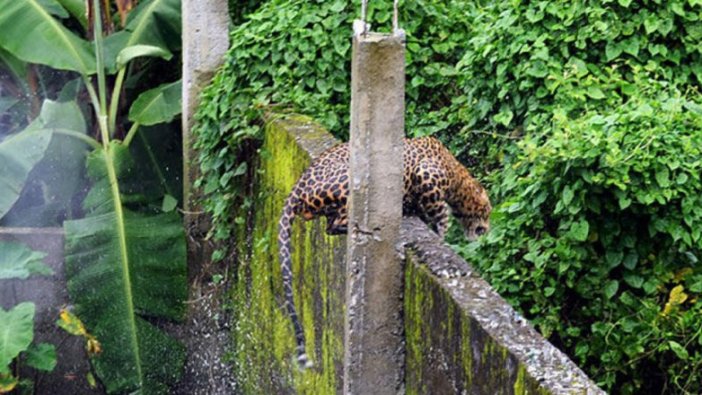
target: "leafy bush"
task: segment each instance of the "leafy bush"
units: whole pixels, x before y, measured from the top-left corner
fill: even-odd
[[[532,122],[542,122],[538,118],[556,102],[563,111],[575,112],[604,105],[618,105],[620,101],[637,95],[637,86],[632,84],[636,69],[642,69],[659,79],[680,85],[693,85],[702,82],[702,59],[699,45],[702,35],[700,24],[700,2],[681,0],[664,1],[656,0],[633,2],[629,0],[609,0],[587,1],[578,0],[569,2],[547,1],[525,1],[497,2],[481,11],[481,18],[475,18],[475,34],[471,37],[465,54],[457,66],[466,98],[472,105],[465,108],[462,118],[469,126],[512,128],[526,128]]]
[[[587,112],[580,118],[555,117],[550,130],[528,136],[518,144],[520,151],[512,165],[505,168],[499,185],[493,231],[477,246],[478,264],[496,288],[524,311],[547,337],[568,351],[604,386],[625,393],[660,393],[666,380],[680,392],[698,393],[702,388],[702,335],[702,270],[697,263],[702,249],[702,107],[674,90],[661,88],[629,101],[621,109]]]

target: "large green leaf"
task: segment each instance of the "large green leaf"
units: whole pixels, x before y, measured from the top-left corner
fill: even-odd
[[[184,350],[180,344],[145,320],[145,315],[171,319],[182,319],[185,310],[183,303],[187,296],[184,230],[177,214],[149,214],[133,212],[123,207],[119,185],[134,175],[132,161],[127,148],[115,141],[105,149],[95,150],[88,158],[88,173],[95,183],[84,202],[88,216],[84,219],[65,222],[66,244],[66,266],[69,290],[77,311],[89,329],[103,344],[103,352],[94,360],[95,370],[110,393],[139,391],[143,393],[165,393],[168,384],[179,377],[184,361]]]
[[[0,143],[0,189],[4,184],[13,186],[4,190],[9,191],[0,195],[0,216],[5,224],[16,226],[55,226],[70,210],[71,201],[81,182],[85,159],[86,143],[74,137],[50,133],[54,130],[70,131],[79,136],[85,136],[86,130],[85,119],[76,101],[64,102],[56,102],[45,99],[39,116],[22,132]],[[31,190],[43,191],[40,196],[28,195]],[[23,202],[12,206],[18,199]],[[2,164],[6,159],[7,167]]]
[[[148,0],[139,2],[139,4],[129,15],[125,28],[131,35],[125,46],[131,46],[139,44],[156,46],[174,51],[180,49],[181,42],[180,38],[181,34],[181,0]]]
[[[14,56],[9,52],[3,49],[0,43],[0,64],[4,65],[10,72],[15,79],[15,80],[24,82],[27,78],[27,64]]]
[[[38,274],[50,275],[54,272],[42,262],[47,253],[32,250],[25,245],[20,243],[0,240],[0,280],[14,278],[25,279],[33,274]]]
[[[66,217],[71,217],[74,205],[73,201],[77,191],[85,187],[84,168],[87,144],[75,137],[54,133],[42,159],[28,177],[27,184],[21,194],[19,200],[6,215],[3,219],[4,224],[14,226],[59,226]],[[86,132],[86,123],[80,108],[75,101],[57,102],[46,100],[37,121],[41,127],[71,131],[84,136]],[[31,191],[43,191],[40,195]]]
[[[30,172],[38,162],[42,159],[51,139],[51,132],[46,129],[38,128],[39,122],[35,122],[22,132],[15,134],[0,142],[0,192],[0,219],[6,214],[18,199]]]
[[[105,40],[105,56],[107,69],[111,72],[117,72],[117,58],[120,53],[128,48],[141,45],[146,45],[160,48],[168,53],[180,49],[181,41],[181,29],[180,0],[151,0],[142,2],[130,13],[125,29],[109,36]],[[167,59],[168,55],[153,54],[149,56],[160,56]]]
[[[134,102],[131,107],[129,113],[129,119],[142,125],[152,125],[173,120],[175,116],[181,113],[182,108],[181,104],[182,96],[182,83],[180,80],[175,82],[161,85],[155,88],[142,93]]]
[[[57,69],[77,71],[85,75],[95,74],[96,66],[91,43],[80,38],[61,24],[52,14],[64,17],[68,15],[61,5],[55,0],[0,0],[0,45],[19,59],[28,62],[46,65]]]
[[[58,0],[59,3],[75,18],[79,21],[83,28],[87,29],[88,20],[87,19],[86,0]]]
[[[160,57],[166,60],[170,60],[172,58],[172,54],[167,50],[159,47],[148,45],[134,45],[123,49],[118,55],[116,60],[118,69],[124,67],[130,61],[138,57]]]
[[[55,345],[48,343],[41,343],[39,344],[33,344],[26,350],[26,363],[33,368],[49,372],[55,368],[57,361]]]
[[[8,367],[12,360],[28,348],[33,339],[33,329],[35,309],[35,305],[30,302],[24,302],[7,311],[0,307],[0,374],[5,374],[10,373]]]

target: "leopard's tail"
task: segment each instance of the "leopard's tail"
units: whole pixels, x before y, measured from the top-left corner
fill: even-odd
[[[292,284],[293,284],[291,257],[291,229],[295,214],[293,208],[297,199],[290,195],[286,200],[279,222],[278,245],[279,243],[279,258],[283,282],[284,296],[284,301],[285,307],[292,322],[297,346],[297,360],[301,369],[309,368],[313,365],[306,354],[304,332],[296,311],[294,303]]]

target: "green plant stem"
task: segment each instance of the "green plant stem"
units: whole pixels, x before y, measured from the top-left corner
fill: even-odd
[[[109,115],[109,119],[108,126],[110,131],[116,131],[116,121],[117,113],[119,106],[119,101],[121,93],[123,83],[126,71],[126,67],[124,67],[119,70],[113,87],[112,96],[110,102]]]
[[[99,113],[101,115],[107,115],[106,86],[104,63],[103,42],[102,13],[99,0],[93,0],[94,18],[94,38],[96,61],[98,84],[99,104],[100,102]]]
[[[126,136],[123,142],[126,146],[129,146],[140,125],[139,122],[135,122],[131,127]]]
[[[101,134],[103,146],[106,150],[109,145],[110,137],[108,128],[107,123],[107,117],[106,115],[98,114],[97,117],[99,127]]]
[[[83,77],[84,83],[88,92],[93,106],[96,114],[99,114],[100,110],[100,106],[96,91],[95,90],[89,77],[85,75],[81,76]]]
[[[72,130],[64,129],[52,129],[53,132],[59,134],[69,136],[80,140],[95,149],[98,149],[102,147],[96,140],[88,136],[81,133],[76,132]]]

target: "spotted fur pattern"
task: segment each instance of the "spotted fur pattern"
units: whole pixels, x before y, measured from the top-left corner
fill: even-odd
[[[449,211],[462,225],[467,238],[472,241],[489,230],[490,201],[485,190],[439,141],[431,137],[404,140],[404,183],[403,214],[418,216],[443,238],[447,228]],[[343,143],[329,149],[312,162],[297,182],[285,202],[279,225],[279,254],[284,288],[285,306],[293,324],[297,345],[298,362],[302,368],[311,366],[305,350],[305,342],[303,330],[295,309],[293,298],[291,260],[291,226],[295,217],[300,216],[306,220],[322,216],[326,217],[327,223],[326,232],[331,235],[346,234],[348,225],[347,211],[349,144]]]

